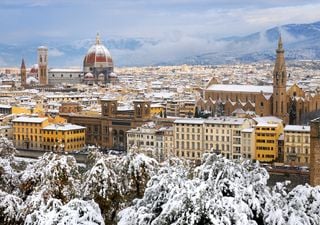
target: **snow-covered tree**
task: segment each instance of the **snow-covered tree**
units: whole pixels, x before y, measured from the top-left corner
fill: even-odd
[[[18,171],[15,169],[18,168],[18,164],[19,163],[14,160],[14,156],[16,152],[16,150],[14,147],[12,142],[6,138],[1,136],[0,139],[0,190],[9,192],[9,193],[13,192],[14,188],[18,185]]]
[[[123,225],[126,224],[163,224],[224,224],[259,224],[263,217],[263,208],[267,200],[270,196],[266,184],[267,184],[268,174],[265,169],[261,168],[256,164],[252,164],[247,162],[241,163],[236,163],[212,154],[207,154],[204,158],[202,165],[196,168],[193,177],[189,175],[186,169],[181,168],[169,167],[162,168],[157,176],[152,177],[142,199],[134,201],[133,206],[126,208],[119,213],[120,220],[119,224]]]
[[[4,192],[0,190],[0,224],[13,225],[15,225],[21,223],[21,221],[19,217],[19,213],[21,208],[21,205],[23,201],[18,197],[14,195]]]
[[[308,185],[300,185],[294,188],[291,192],[287,193],[285,190],[285,186],[281,183],[278,183],[273,189],[272,198],[267,203],[265,208],[265,212],[264,225],[284,225],[288,224],[293,225],[307,225],[320,224],[320,187],[311,187]]]
[[[76,197],[79,196],[80,179],[81,179],[76,161],[73,156],[67,156],[59,155],[51,153],[45,153],[39,160],[33,164],[30,164],[22,174],[20,179],[21,179],[20,189],[26,197],[29,195],[42,192],[42,196],[46,196],[46,198],[55,198],[60,199],[63,203],[67,202]]]
[[[50,199],[45,206],[42,207],[38,210],[28,215],[25,221],[24,225],[66,225],[64,224],[73,225],[104,225],[104,222],[100,212],[99,206],[93,201],[85,201],[78,199],[74,199],[67,203],[68,204],[63,205],[61,201],[57,199]]]
[[[115,221],[116,213],[127,205],[135,198],[139,198],[143,196],[145,187],[149,179],[155,174],[157,167],[157,162],[153,159],[147,157],[141,154],[129,154],[125,156],[113,156],[111,155],[102,157],[87,174],[84,183],[84,197],[94,199],[99,205],[107,224],[114,223]]]
[[[12,159],[16,153],[16,150],[12,142],[13,141],[8,140],[6,137],[0,136],[0,157],[3,158],[8,158]]]

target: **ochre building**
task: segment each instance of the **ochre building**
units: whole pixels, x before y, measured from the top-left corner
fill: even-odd
[[[97,145],[101,146],[103,148],[125,150],[127,145],[126,132],[131,129],[140,126],[145,123],[151,121],[150,101],[133,101],[134,108],[130,109],[126,109],[122,110],[118,109],[118,105],[116,100],[102,99],[101,102],[101,115],[94,116],[85,115],[80,113],[78,114],[71,113],[69,114],[59,114],[65,117],[69,123],[75,124],[83,126],[87,128],[86,133],[86,144]]]

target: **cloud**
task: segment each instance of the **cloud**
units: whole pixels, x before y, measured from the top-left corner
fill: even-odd
[[[56,48],[50,48],[48,51],[48,55],[51,57],[57,57],[65,55],[63,54],[65,53],[61,51]]]

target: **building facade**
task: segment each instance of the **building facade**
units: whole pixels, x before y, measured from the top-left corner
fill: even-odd
[[[310,162],[310,126],[287,125],[284,129],[284,163],[287,164],[297,166],[309,166]]]
[[[283,132],[283,127],[282,123],[266,122],[267,123],[261,122],[256,125],[255,129],[256,145],[255,143],[256,147],[255,159],[260,161],[263,162],[272,162],[277,160],[278,158],[278,141],[280,136]]]
[[[69,152],[81,150],[85,147],[85,132],[86,128],[81,126],[70,124],[51,124],[41,129],[42,149],[50,151],[59,152]]]
[[[86,133],[86,143],[88,144],[101,146],[103,148],[123,150],[127,150],[127,141],[126,132],[131,129],[141,126],[147,122],[151,121],[150,101],[144,100],[139,100],[133,101],[133,109],[128,109],[122,110],[118,109],[118,105],[117,100],[109,99],[101,99],[100,103],[101,105],[101,115],[96,116],[92,114],[92,116],[79,113],[78,114],[72,113],[61,113],[60,115],[66,118],[69,123],[76,124],[87,128]]]
[[[311,140],[310,147],[310,183],[313,187],[314,186],[320,185],[320,118],[319,118],[312,120],[310,124],[310,142]]]
[[[253,149],[249,148],[244,151],[241,138],[242,134],[242,131],[253,126],[253,120],[244,118],[226,117],[216,117],[208,119],[198,119],[194,118],[188,119],[179,119],[174,122],[174,146],[175,156],[195,160],[200,160],[204,152],[214,152],[220,154],[229,159],[238,159],[242,157],[246,157],[251,158]]]
[[[42,148],[42,144],[41,131],[45,126],[49,125],[48,118],[28,117],[19,117],[17,118],[12,120],[13,126],[13,142],[16,148],[28,149],[35,150],[41,150]]]
[[[69,84],[79,84],[82,82],[83,78],[83,71],[80,69],[59,69],[53,68],[55,69],[49,69],[48,74],[48,84],[56,86],[56,85]]]

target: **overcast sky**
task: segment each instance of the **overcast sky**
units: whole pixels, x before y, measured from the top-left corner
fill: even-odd
[[[11,44],[28,41],[43,40],[76,40],[94,37],[98,30],[104,38],[113,37],[148,37],[153,38],[170,37],[174,38],[178,37],[209,37],[216,38],[235,35],[245,35],[249,33],[288,23],[307,23],[320,20],[320,0],[189,0],[0,0],[0,25],[2,32],[0,42]]]

